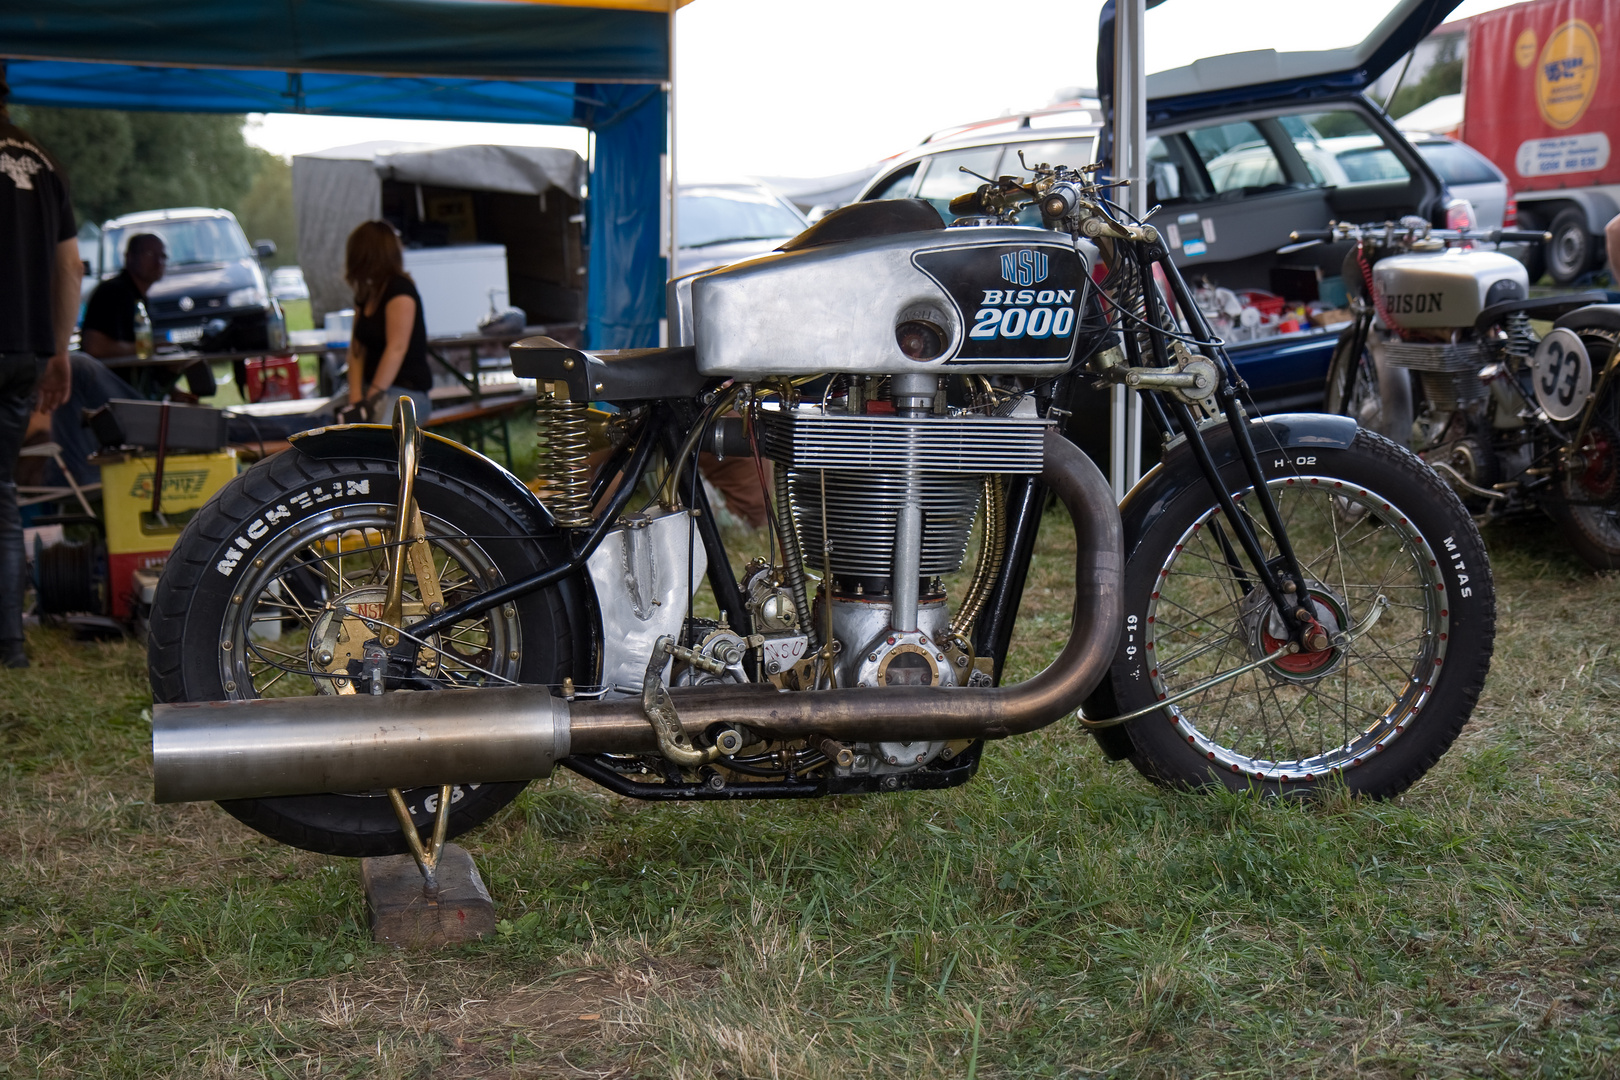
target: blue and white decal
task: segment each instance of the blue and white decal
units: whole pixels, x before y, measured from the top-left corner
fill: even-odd
[[[945,290],[956,306],[965,331],[961,345],[948,363],[1021,362],[1047,364],[1072,360],[1085,267],[1073,248],[1058,244],[991,245],[943,248],[915,253],[912,262]]]

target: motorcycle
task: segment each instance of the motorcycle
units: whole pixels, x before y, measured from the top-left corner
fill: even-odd
[[[475,826],[559,765],[625,796],[653,800],[798,798],[956,787],[977,773],[986,741],[1026,734],[1075,713],[1112,759],[1127,758],[1153,783],[1305,797],[1332,787],[1379,798],[1400,793],[1436,762],[1468,719],[1490,663],[1495,611],[1489,562],[1474,523],[1454,493],[1411,453],[1341,416],[1248,416],[1231,359],[1199,315],[1157,229],[1113,205],[1093,171],[1037,165],[1033,177],[992,179],[953,202],[952,228],[924,201],[865,202],[832,213],[772,254],[672,283],[669,309],[678,347],[595,354],[536,337],[512,347],[514,372],[538,380],[539,474],[534,490],[484,457],[418,430],[408,400],[388,425],[312,431],[235,479],[185,527],[156,590],[150,637],[156,799],[217,801],[247,825],[290,845],[354,857],[412,850],[426,870],[443,840]],[[1021,683],[1002,685],[1019,603],[1050,496],[1068,513],[1076,538],[1072,634],[1048,668]],[[1077,394],[1118,384],[1141,393],[1166,442],[1163,458],[1118,507],[1098,468],[1061,433]],[[700,451],[741,456],[774,481],[774,521],[739,577],[695,466]],[[1056,231],[1009,224],[1034,205]],[[700,615],[694,601],[706,580],[714,608]]]
[[[1542,233],[1505,232],[1471,233],[1431,229],[1425,221],[1333,227],[1325,232],[1293,234],[1299,242],[1351,240],[1355,245],[1345,259],[1345,281],[1354,283],[1353,321],[1341,335],[1328,378],[1327,408],[1355,418],[1417,452],[1452,485],[1479,522],[1540,508],[1558,523],[1575,552],[1596,569],[1620,568],[1620,378],[1615,375],[1620,342],[1620,306],[1606,304],[1604,292],[1529,298],[1527,272],[1518,261],[1498,252],[1474,249],[1480,241],[1542,239]],[[1531,320],[1553,320],[1553,328],[1543,337],[1533,329]]]

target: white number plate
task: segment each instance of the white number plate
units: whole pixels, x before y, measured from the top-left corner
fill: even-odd
[[[1592,390],[1592,366],[1585,346],[1573,331],[1563,328],[1554,328],[1540,343],[1532,360],[1533,389],[1538,403],[1550,418],[1559,421],[1567,421],[1579,415],[1585,406]]]

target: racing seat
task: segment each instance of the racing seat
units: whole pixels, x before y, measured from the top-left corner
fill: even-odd
[[[517,341],[510,349],[514,376],[550,382],[565,381],[572,401],[629,401],[697,396],[710,380],[697,370],[695,346],[609,351],[593,353],[567,346],[548,337],[538,336]]]

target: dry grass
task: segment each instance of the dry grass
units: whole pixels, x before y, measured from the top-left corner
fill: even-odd
[[[1492,532],[1502,616],[1497,662],[1474,722],[1433,773],[1399,801],[1372,805],[1332,799],[1310,807],[1161,792],[1101,755],[1072,724],[989,749],[980,777],[962,790],[800,804],[657,806],[628,803],[567,776],[537,784],[497,821],[467,838],[505,920],[496,939],[440,956],[402,955],[370,944],[354,865],[272,845],[211,806],[151,806],[142,654],[134,645],[81,645],[44,631],[31,641],[39,666],[0,679],[0,1073],[21,1076],[773,1077],[1620,1076],[1620,734],[1620,576],[1585,572],[1539,521]],[[1023,678],[1055,651],[1067,621],[1067,539],[1053,527],[1028,589],[1013,675]]]

